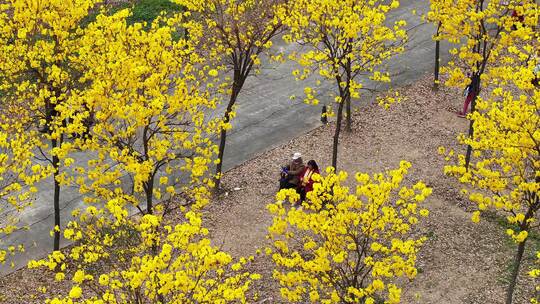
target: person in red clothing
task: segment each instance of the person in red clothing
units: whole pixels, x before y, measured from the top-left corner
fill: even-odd
[[[465,88],[464,94],[466,97],[463,108],[463,111],[459,112],[458,111],[458,116],[463,118],[466,117],[469,105],[476,96],[478,93],[478,76],[473,76],[469,73],[467,73],[467,76],[471,79],[471,83]]]
[[[306,194],[311,191],[313,190],[313,184],[314,182],[312,178],[314,174],[319,174],[319,168],[317,164],[314,160],[309,160],[306,167],[304,170],[300,175],[300,198],[301,196],[300,202],[304,201],[306,198]]]
[[[523,24],[524,20],[524,16],[519,14],[517,11],[518,10],[513,10],[512,15],[511,15],[514,20],[514,24],[512,26],[512,30],[517,30],[517,24],[519,23]]]

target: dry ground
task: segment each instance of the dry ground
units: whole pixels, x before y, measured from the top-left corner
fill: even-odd
[[[469,220],[474,207],[459,192],[460,186],[451,178],[444,176],[442,169],[446,162],[437,152],[439,145],[462,151],[463,147],[456,146],[456,136],[468,129],[468,121],[457,117],[454,112],[462,106],[463,98],[458,90],[443,88],[436,92],[431,89],[431,78],[426,76],[422,81],[401,90],[407,100],[386,110],[378,106],[364,106],[355,114],[352,133],[343,133],[339,154],[338,169],[344,169],[352,174],[358,171],[373,173],[397,167],[400,160],[409,160],[413,165],[408,180],[423,180],[435,190],[425,205],[430,211],[430,216],[418,229],[429,237],[420,255],[418,265],[420,270],[417,279],[405,288],[403,303],[503,303],[504,281],[508,274],[507,264],[514,248],[504,235],[505,228],[494,218],[475,224]],[[277,188],[277,176],[280,164],[285,164],[292,153],[302,152],[304,161],[315,159],[322,169],[330,164],[334,123],[321,127],[273,149],[229,171],[224,177],[227,196],[222,195],[219,201],[209,208],[207,216],[216,243],[237,256],[251,254],[265,243],[266,228],[271,224],[271,218],[265,208],[266,204],[273,201]],[[260,285],[262,298],[270,302],[279,302],[271,281],[263,281]],[[257,269],[271,277],[270,261],[265,257],[255,265]],[[527,303],[527,299],[518,294],[515,303]]]
[[[457,134],[467,129],[467,120],[457,117],[452,111],[462,106],[463,98],[458,90],[443,88],[436,92],[431,90],[430,77],[426,76],[422,81],[401,90],[407,100],[386,110],[378,106],[363,106],[354,116],[353,132],[343,134],[340,148],[338,169],[345,169],[352,174],[358,171],[370,173],[397,167],[401,159],[409,160],[413,165],[409,175],[409,182],[421,179],[434,189],[432,196],[424,204],[430,211],[430,216],[419,227],[419,232],[428,236],[428,240],[422,250],[418,260],[419,276],[404,288],[403,303],[503,303],[504,281],[508,274],[507,265],[514,248],[504,235],[504,228],[495,217],[474,225],[470,220],[472,206],[459,192],[460,186],[452,179],[444,176],[442,171],[445,161],[436,153],[439,146],[451,147],[460,151],[464,148],[455,145]],[[333,123],[316,129],[289,142],[282,144],[227,172],[224,176],[225,191],[206,211],[205,216],[215,244],[237,256],[253,255],[257,249],[266,246],[266,229],[271,223],[271,218],[264,206],[273,201],[277,188],[277,177],[280,165],[285,163],[293,152],[303,152],[304,160],[315,159],[323,169],[330,163]],[[65,286],[55,284],[53,278],[42,271],[24,269],[0,279],[0,302],[13,303],[43,302],[43,297],[65,290]],[[260,293],[260,303],[280,303],[275,283],[271,280],[271,263],[268,257],[260,256],[253,265],[254,270],[263,274],[265,278],[254,285]],[[45,294],[38,293],[38,298],[31,298],[38,286],[49,286]],[[515,303],[528,303],[527,299],[519,291]],[[530,283],[521,278],[521,285],[530,286]],[[532,249],[526,254],[530,258]]]

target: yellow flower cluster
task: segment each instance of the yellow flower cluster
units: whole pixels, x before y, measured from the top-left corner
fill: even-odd
[[[430,0],[430,11],[424,17],[438,26],[438,31],[434,40],[446,40],[458,46],[449,51],[454,56],[446,66],[441,69],[449,75],[446,85],[463,88],[471,82],[465,77],[466,73],[481,75],[483,82],[491,83],[502,74],[510,75],[508,68],[525,65],[532,64],[528,55],[536,51],[538,43],[538,34],[535,28],[538,22],[538,4],[533,1],[520,1],[514,0],[504,1],[482,2],[467,0],[456,0],[450,1]],[[527,83],[522,79],[515,77],[518,82]],[[518,16],[511,14],[515,10]],[[535,64],[529,70],[530,75]],[[530,81],[527,86],[532,89]]]
[[[540,181],[540,92],[538,84],[540,60],[538,49],[540,34],[537,29],[539,4],[533,1],[493,1],[489,2],[465,0],[446,1],[432,0],[427,19],[440,25],[436,39],[449,41],[460,45],[450,52],[455,56],[444,70],[450,75],[446,85],[464,87],[472,81],[465,78],[465,72],[471,72],[474,78],[482,82],[489,85],[489,89],[473,101],[473,111],[467,118],[472,121],[469,136],[460,135],[459,142],[468,146],[468,155],[448,153],[443,148],[439,151],[448,160],[455,160],[454,164],[444,166],[445,174],[455,177],[468,187],[462,190],[479,209],[472,214],[472,222],[479,222],[481,213],[490,210],[495,210],[499,214],[504,214],[509,225],[506,233],[518,245],[511,283],[507,291],[507,303],[511,301],[527,238],[538,221]]]
[[[172,303],[229,302],[247,302],[246,294],[252,281],[261,277],[243,270],[245,266],[253,257],[235,262],[230,255],[211,245],[210,241],[207,237],[208,230],[202,227],[202,214],[194,209],[186,212],[181,224],[168,225],[161,215],[145,215],[139,219],[128,216],[125,204],[117,200],[112,202],[110,208],[100,209],[89,207],[79,215],[79,220],[70,223],[64,234],[67,238],[78,242],[69,249],[66,254],[56,251],[45,260],[31,261],[29,267],[46,267],[56,272],[55,279],[63,282],[67,277],[67,269],[75,265],[79,268],[71,273],[72,288],[67,296],[52,299],[50,303],[132,303],[143,297],[151,301],[166,299]],[[100,272],[86,271],[97,267]]]
[[[472,114],[474,133],[471,138],[461,137],[461,143],[470,145],[474,152],[474,160],[469,168],[465,168],[465,159],[463,155],[457,155],[458,162],[454,165],[445,166],[445,173],[459,178],[460,182],[471,185],[476,191],[466,191],[469,195],[469,199],[478,205],[479,211],[473,214],[473,221],[477,222],[481,211],[492,209],[501,210],[508,213],[507,219],[508,223],[516,226],[507,233],[518,242],[522,242],[526,237],[527,228],[536,222],[535,215],[537,208],[538,200],[535,194],[540,190],[540,163],[539,146],[540,132],[538,128],[540,121],[538,110],[540,103],[540,93],[538,89],[530,90],[528,85],[521,91],[528,95],[515,96],[510,86],[517,72],[519,79],[527,79],[529,83],[533,81],[528,72],[528,67],[518,67],[506,79],[498,78],[508,86],[500,86],[495,89],[486,97],[478,99],[478,111]],[[456,157],[449,154],[448,159]],[[440,152],[445,153],[444,148]]]
[[[360,3],[355,0],[330,1],[326,0],[300,0],[291,2],[278,8],[278,16],[282,22],[290,28],[290,32],[284,35],[284,40],[312,46],[309,51],[298,54],[294,53],[290,55],[290,59],[295,60],[303,67],[303,71],[295,70],[292,74],[299,80],[304,80],[315,71],[324,78],[330,81],[337,81],[339,103],[350,98],[359,98],[363,85],[356,80],[360,74],[372,75],[372,80],[380,82],[390,82],[389,74],[380,70],[380,65],[393,56],[403,51],[403,44],[407,38],[404,28],[406,24],[404,20],[398,20],[392,25],[388,25],[386,18],[388,12],[400,6],[398,1],[387,2],[377,1],[371,1],[367,3]],[[311,92],[306,92],[306,103],[317,104],[317,100]]]
[[[198,48],[203,32],[193,22],[185,20],[189,12],[170,17],[160,16],[150,25],[128,23],[129,9],[110,13],[96,5],[99,1],[84,0],[68,1],[16,1],[0,4],[0,92],[6,93],[6,105],[14,105],[0,115],[0,178],[7,178],[14,174],[17,178],[0,192],[14,206],[24,206],[29,196],[22,188],[54,173],[57,186],[78,185],[88,207],[73,212],[74,220],[68,223],[62,235],[75,244],[63,252],[55,251],[43,260],[30,262],[28,267],[45,267],[55,272],[55,280],[65,282],[71,288],[65,295],[59,294],[49,303],[126,303],[167,301],[172,303],[229,302],[247,302],[246,292],[252,281],[260,277],[243,269],[252,259],[233,260],[230,255],[211,245],[206,228],[202,227],[201,208],[209,202],[209,189],[213,184],[208,172],[217,149],[210,137],[226,127],[220,120],[209,119],[206,115],[216,108],[216,97],[204,85],[218,79],[219,71],[210,67]],[[31,159],[39,146],[52,164],[47,167],[34,164]],[[84,151],[91,159],[85,164],[77,163],[73,151]],[[179,208],[179,217],[173,222],[166,216],[171,210],[167,207]],[[189,37],[175,37],[188,27]],[[59,237],[62,225],[56,225],[53,232]],[[173,204],[168,202],[175,194],[181,194]],[[94,18],[89,17],[90,11],[98,13]],[[178,201],[192,205],[184,208]],[[141,215],[129,216],[139,209]],[[265,40],[264,47],[272,45]]]
[[[345,172],[334,173],[330,167],[327,176],[316,175],[313,190],[307,194],[307,199],[300,208],[284,209],[283,200],[296,201],[298,198],[294,191],[282,190],[276,195],[277,203],[267,205],[268,209],[274,216],[272,225],[269,229],[269,237],[273,241],[272,258],[276,266],[273,275],[282,287],[281,294],[286,301],[298,303],[312,302],[321,303],[373,303],[377,300],[385,299],[386,303],[400,303],[401,288],[396,285],[395,278],[403,276],[413,279],[418,272],[415,265],[417,252],[426,238],[413,238],[410,233],[421,217],[427,216],[429,211],[418,207],[433,191],[424,184],[418,181],[412,188],[400,186],[411,165],[403,160],[399,168],[386,173],[372,175],[357,173],[355,177],[357,184],[355,192],[343,185],[348,177]]]
[[[192,24],[204,32],[204,42],[198,45],[199,52],[203,54],[219,67],[207,71],[211,76],[216,77],[219,70],[233,70],[232,78],[226,79],[218,87],[217,93],[221,94],[226,93],[230,96],[234,96],[233,103],[248,76],[254,73],[259,75],[261,62],[260,55],[269,52],[272,45],[271,39],[281,32],[282,25],[275,16],[275,8],[282,1],[256,0],[241,1],[219,0],[209,0],[205,1],[195,0],[172,0],[176,3],[186,8],[189,15],[191,11],[202,17],[192,20]],[[275,55],[272,51],[269,56],[277,60],[281,58],[280,54]]]

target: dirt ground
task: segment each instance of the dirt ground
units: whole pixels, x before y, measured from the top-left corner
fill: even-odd
[[[343,134],[339,151],[338,169],[345,169],[352,175],[359,171],[371,173],[398,167],[399,160],[409,160],[413,165],[407,182],[422,180],[433,188],[433,193],[424,204],[431,211],[429,216],[418,228],[418,232],[429,237],[418,258],[419,274],[413,282],[405,282],[402,303],[442,303],[451,304],[474,303],[503,303],[505,284],[505,279],[508,275],[508,265],[515,248],[504,234],[505,228],[495,219],[484,219],[478,224],[473,224],[470,219],[474,207],[459,192],[460,186],[454,180],[443,175],[444,160],[437,152],[439,145],[462,151],[456,144],[456,135],[467,130],[468,121],[455,115],[454,111],[462,106],[463,98],[460,91],[442,87],[435,93],[431,88],[431,78],[427,76],[420,81],[399,91],[408,99],[386,110],[376,105],[360,107],[354,116],[352,132]],[[293,152],[302,152],[304,160],[315,159],[322,169],[329,165],[334,124],[330,123],[286,143],[282,143],[235,168],[225,173],[223,178],[224,192],[205,211],[206,224],[210,229],[214,244],[238,257],[255,254],[256,249],[265,247],[267,230],[272,221],[266,205],[274,201],[274,196],[278,188],[278,176],[280,165],[285,164]],[[45,295],[57,294],[67,288],[55,284],[53,277],[41,271],[24,269],[0,279],[0,302],[13,303],[42,303]],[[278,288],[271,278],[271,260],[263,255],[257,258],[252,270],[261,273],[264,279],[255,283],[254,288],[260,293],[259,303],[280,303]],[[522,276],[518,284],[526,287],[524,292],[518,290],[515,303],[527,303],[532,283]],[[33,296],[39,286],[49,286],[46,293],[37,292],[37,298]],[[531,260],[534,245],[529,247],[527,258]]]
[[[460,192],[460,185],[443,174],[444,159],[437,152],[438,147],[443,146],[460,151],[464,148],[456,145],[457,134],[468,131],[468,120],[457,117],[455,113],[462,105],[463,99],[459,90],[441,87],[436,93],[431,88],[431,77],[426,76],[423,80],[399,91],[408,99],[386,110],[376,105],[360,107],[354,117],[352,133],[343,133],[340,143],[338,169],[348,171],[350,177],[357,171],[372,173],[397,167],[400,160],[409,160],[413,166],[408,177],[410,181],[422,180],[433,188],[433,193],[424,205],[431,211],[428,218],[419,228],[419,232],[429,237],[421,252],[418,262],[419,274],[415,280],[404,288],[402,303],[503,303],[505,286],[504,279],[508,274],[507,265],[513,253],[513,247],[504,234],[505,229],[494,220],[483,220],[477,225],[469,219],[474,208]],[[273,149],[227,172],[223,181],[226,191],[209,209],[207,215],[215,242],[237,256],[251,254],[265,243],[266,229],[271,223],[271,218],[265,207],[266,203],[273,202],[278,186],[277,177],[281,163],[285,164],[294,152],[302,152],[304,161],[314,158],[322,169],[331,163],[332,139],[335,124],[331,124],[321,127]],[[279,295],[272,291],[275,287],[271,281],[264,281],[260,284],[262,301],[279,302]],[[262,257],[255,269],[271,277],[269,258]],[[529,303],[528,298],[518,293],[515,303]],[[533,257],[532,248],[528,256]]]

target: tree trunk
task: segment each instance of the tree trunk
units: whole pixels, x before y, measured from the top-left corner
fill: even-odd
[[[223,119],[224,123],[230,123],[230,114],[245,80],[241,75],[240,71],[234,70],[234,80],[230,97],[226,110],[224,114]],[[219,161],[216,167],[215,175],[214,179],[215,187],[216,192],[219,189],[220,185],[222,171],[223,159],[225,149],[227,133],[226,129],[222,129],[220,136],[220,141],[218,153],[218,157]]]
[[[465,168],[468,170],[470,162],[472,151],[472,146],[468,144],[467,148],[465,160]],[[471,119],[469,126],[469,130],[468,135],[471,139],[474,133],[474,121]],[[476,97],[474,97],[471,103],[471,110],[473,110],[475,105]]]
[[[147,182],[145,188],[146,201],[147,205],[146,208],[147,210],[147,214],[153,214],[153,200],[154,180],[154,174],[152,174],[150,178]]]
[[[60,246],[60,223],[61,225],[60,218],[60,184],[57,179],[59,175],[59,171],[60,163],[59,157],[57,155],[53,155],[52,160],[54,171],[53,177],[54,181],[54,195],[53,199],[54,211],[54,241],[53,250],[55,251],[59,250]],[[52,149],[56,148],[60,145],[57,139],[51,139]],[[58,230],[55,228],[58,227]]]
[[[478,75],[474,75],[473,78],[473,82],[474,82],[471,88],[473,90],[473,98],[471,102],[471,113],[475,112],[476,101],[480,91],[480,76]],[[467,146],[467,150],[465,160],[465,168],[468,169],[469,167],[472,151],[472,147],[470,144]],[[471,140],[474,134],[474,121],[472,118],[470,122],[468,135]]]
[[[336,79],[339,90],[340,100],[338,107],[336,126],[333,142],[332,166],[337,172],[337,162],[339,139],[341,129],[343,114],[343,108],[346,103],[347,105],[347,111],[350,111],[351,96],[350,87],[352,74],[351,63],[351,59],[348,57],[345,69],[346,77],[346,88],[341,88],[342,79],[338,76]],[[347,49],[351,49],[350,40]],[[350,116],[347,117],[350,119]]]
[[[216,166],[215,176],[216,174],[216,176],[214,180],[215,184],[215,190],[219,189],[221,179],[223,159],[226,142],[227,132],[227,130],[223,129],[222,128],[220,135],[220,141],[218,155],[219,162]],[[227,124],[230,120],[230,113],[234,102],[230,102],[224,115],[223,120]]]
[[[440,61],[440,40],[436,40],[435,51],[435,57],[434,76],[434,90],[438,90],[439,84]],[[439,22],[436,35],[438,35],[440,29],[441,23]]]
[[[351,98],[347,98],[346,103],[346,113],[347,117],[346,118],[346,131],[348,132],[352,132],[352,125],[351,106]]]
[[[337,159],[338,153],[339,137],[341,129],[342,120],[344,103],[347,101],[343,100],[339,103],[338,108],[336,126],[335,132],[333,140],[333,145],[332,164],[332,168],[333,166],[337,172]]]
[[[435,59],[434,78],[434,90],[438,90],[439,83],[439,79],[440,61],[440,41],[438,40],[436,41],[435,52]]]
[[[145,184],[144,187],[146,199],[146,213],[152,215],[153,213],[153,199],[154,181],[155,177],[154,172],[150,178]],[[153,256],[157,256],[159,252],[157,243],[153,243],[151,247],[151,251]],[[158,303],[166,304],[164,295],[159,294],[157,295]],[[161,285],[158,278],[156,276],[155,282],[158,287],[162,286]],[[157,227],[155,233],[159,233],[159,227]]]
[[[519,270],[523,256],[527,239],[526,238],[523,242],[519,243],[517,252],[515,257],[512,271],[510,279],[510,283],[507,290],[506,300],[505,304],[512,304],[514,290],[517,282],[517,278],[519,273]]]

